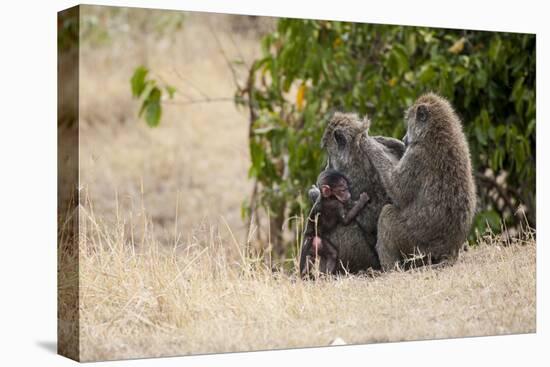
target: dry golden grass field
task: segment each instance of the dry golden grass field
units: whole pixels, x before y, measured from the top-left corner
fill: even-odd
[[[155,26],[164,13],[135,10],[114,13],[94,10],[94,22],[116,30],[106,41],[93,32],[81,46],[80,91],[80,153],[82,197],[80,239],[80,352],[82,361],[330,345],[337,338],[339,343],[363,343],[536,332],[536,288],[535,233],[528,228],[519,239],[512,240],[493,235],[480,238],[478,245],[461,254],[458,264],[443,268],[419,268],[408,271],[303,281],[290,274],[274,273],[265,261],[255,257],[246,238],[246,227],[240,215],[241,201],[250,193],[251,183],[248,179],[247,112],[238,110],[231,101],[188,104],[189,100],[233,97],[234,83],[213,32],[217,35],[226,55],[249,62],[259,55],[259,35],[272,27],[272,22],[259,23],[244,16],[239,23],[224,15],[185,14],[182,27],[158,36]],[[129,80],[135,67],[145,63],[157,77],[173,83],[178,90],[175,103],[165,106],[161,125],[153,130],[137,118],[138,102],[131,98]]]
[[[224,240],[218,235],[209,235],[197,243],[164,245],[147,236],[139,249],[127,244],[122,223],[117,229],[102,230],[102,225],[89,213],[83,210],[81,214],[89,235],[81,240],[80,271],[80,333],[81,357],[83,361],[241,351],[330,345],[336,340],[350,344],[535,332],[536,318],[535,278],[536,274],[534,233],[526,230],[521,239],[512,240],[493,235],[480,240],[478,245],[461,254],[460,260],[454,266],[436,269],[425,268],[359,276],[348,275],[314,281],[303,281],[292,275],[274,273],[261,260],[248,255],[246,243]],[[228,227],[225,233],[232,236]]]

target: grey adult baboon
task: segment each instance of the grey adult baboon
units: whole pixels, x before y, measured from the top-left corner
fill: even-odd
[[[366,137],[361,147],[378,172],[384,187],[391,200],[391,204],[385,205],[380,214],[378,225],[378,237],[376,248],[383,269],[387,271],[410,256],[426,255],[422,261],[430,263],[449,262],[456,260],[460,247],[466,239],[471,226],[475,210],[476,198],[468,145],[463,132],[461,122],[448,101],[441,97],[431,93],[421,96],[406,113],[407,129],[407,150],[396,166],[374,139]]]
[[[368,119],[361,119],[355,114],[336,113],[331,119],[322,138],[322,147],[326,150],[328,157],[327,169],[334,169],[344,174],[350,180],[350,189],[353,200],[357,200],[361,193],[366,192],[369,198],[369,203],[357,216],[354,222],[347,226],[339,225],[330,233],[329,238],[331,242],[338,245],[338,259],[348,272],[353,273],[370,268],[380,269],[378,258],[374,249],[376,242],[378,216],[384,204],[388,203],[389,199],[376,172],[364,155],[364,150],[360,148],[361,138],[370,125]],[[373,137],[373,144],[378,145],[390,161],[396,165],[405,150],[403,143],[396,139],[380,137]],[[310,192],[310,197],[314,202],[318,192],[314,188]],[[321,270],[325,260],[321,258]]]

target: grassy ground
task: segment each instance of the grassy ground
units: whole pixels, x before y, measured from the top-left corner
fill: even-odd
[[[81,209],[80,298],[80,339],[82,360],[108,359],[328,345],[337,337],[348,343],[359,343],[528,332],[535,332],[535,241],[528,232],[525,240],[509,244],[496,237],[484,238],[476,248],[462,254],[455,267],[386,273],[378,276],[352,276],[306,283],[288,274],[272,273],[264,262],[251,256],[240,211],[241,202],[249,193],[247,136],[248,122],[246,112],[237,110],[232,102],[185,104],[189,99],[233,97],[234,82],[212,30],[216,33],[228,58],[249,61],[259,55],[259,36],[270,24],[260,26],[248,18],[187,14],[182,27],[159,34],[156,21],[165,17],[142,10],[120,11],[113,9],[93,12],[93,23],[112,31],[109,37],[97,29],[86,36],[81,48],[80,83],[80,153],[82,197],[86,199]],[[152,130],[137,118],[138,102],[131,99],[129,80],[135,66],[148,65],[155,75],[178,87],[177,103],[164,108],[162,125]],[[76,274],[68,274],[68,283]]]
[[[170,250],[149,237],[139,251],[125,241],[121,225],[119,230],[96,234],[82,241],[80,262],[81,350],[83,360],[112,359],[151,356],[160,356],[330,345],[337,337],[349,344],[534,332],[536,319],[535,270],[535,242],[532,233],[525,233],[522,240],[506,241],[498,236],[489,236],[479,241],[479,245],[461,254],[460,260],[454,266],[437,269],[420,268],[405,272],[396,271],[384,274],[340,277],[315,281],[303,281],[290,274],[273,273],[257,259],[247,256],[246,244],[224,242],[220,237],[211,236],[199,245],[174,245]],[[100,229],[101,224],[88,219],[89,226]]]

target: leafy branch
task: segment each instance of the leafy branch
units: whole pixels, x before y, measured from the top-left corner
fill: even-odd
[[[141,65],[140,67],[136,68],[131,79],[131,88],[133,97],[138,99],[141,101],[141,105],[138,115],[141,118],[145,113],[145,120],[150,127],[156,127],[160,122],[162,114],[162,110],[161,101],[163,93],[167,93],[169,98],[172,99],[176,91],[174,87],[170,85],[165,85],[159,86],[157,81],[148,77],[149,73],[149,69]]]

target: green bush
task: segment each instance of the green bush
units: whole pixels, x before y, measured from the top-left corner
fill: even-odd
[[[282,254],[285,248],[281,234],[281,225],[294,216],[301,216],[309,207],[305,193],[323,167],[324,155],[320,148],[320,139],[329,115],[336,110],[366,114],[373,120],[372,133],[400,138],[404,135],[403,111],[423,92],[433,91],[449,99],[462,119],[470,147],[478,186],[479,208],[474,228],[482,232],[487,224],[495,231],[499,231],[501,222],[513,227],[525,219],[516,215],[517,207],[522,207],[531,225],[535,226],[535,35],[377,25],[324,21],[280,19],[275,32],[263,38],[262,55],[252,66],[246,87],[237,89],[236,102],[248,107],[250,112],[250,144],[251,164],[249,174],[257,183],[252,199],[246,202],[248,215],[254,215],[260,207],[270,214],[273,246]]]

